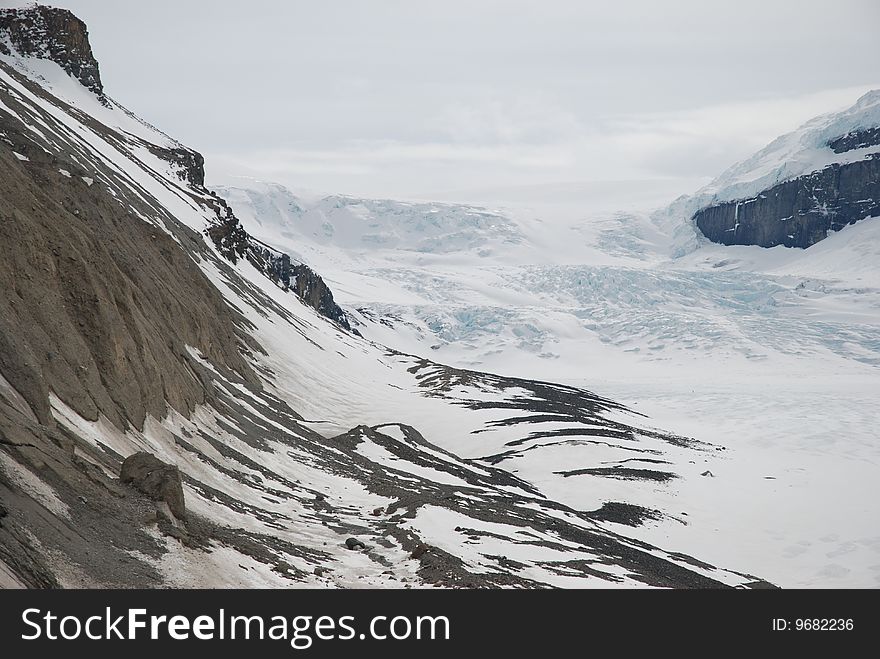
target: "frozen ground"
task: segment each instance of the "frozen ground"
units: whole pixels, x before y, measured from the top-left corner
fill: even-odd
[[[381,343],[456,366],[578,385],[647,413],[652,425],[725,447],[710,463],[677,465],[684,475],[649,491],[650,501],[632,493],[632,484],[621,480],[621,496],[678,516],[645,524],[629,534],[674,551],[686,551],[708,561],[757,574],[783,586],[830,587],[877,587],[880,583],[880,501],[875,492],[880,470],[877,398],[880,376],[880,217],[849,227],[806,251],[716,246],[700,241],[683,222],[671,228],[669,213],[611,212],[605,199],[592,211],[589,202],[492,208],[368,201],[338,197],[304,203],[279,186],[250,182],[247,189],[222,189],[247,228],[265,241],[298,255],[325,275],[342,306],[354,310],[362,334]],[[589,493],[591,485],[550,476],[553,471],[578,469],[584,454],[570,444],[540,447],[499,463],[556,499],[577,507]]]

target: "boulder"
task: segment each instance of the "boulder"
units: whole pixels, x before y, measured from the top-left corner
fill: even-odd
[[[360,541],[355,538],[351,537],[346,540],[345,544],[348,549],[352,550],[365,549],[366,547],[364,543]]]
[[[153,500],[166,503],[171,513],[178,519],[183,519],[186,513],[183,489],[180,473],[177,467],[163,462],[150,453],[140,452],[130,456],[123,462],[120,477],[123,483],[130,484]]]
[[[429,547],[423,543],[419,543],[413,550],[411,553],[411,558],[415,559],[419,559],[423,556],[429,551]]]

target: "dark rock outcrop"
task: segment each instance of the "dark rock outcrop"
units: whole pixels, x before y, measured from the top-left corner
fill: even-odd
[[[206,231],[208,235],[223,256],[234,263],[239,259],[246,258],[261,272],[286,291],[291,291],[306,304],[347,330],[354,332],[343,309],[335,302],[332,292],[320,275],[304,264],[293,262],[288,254],[276,251],[248,234],[225,201],[215,195],[217,218],[217,222]]]
[[[86,25],[68,10],[38,5],[33,7],[10,9],[0,9],[0,39],[5,35],[13,49],[24,55],[52,60],[94,93],[102,98],[103,90],[98,64],[93,55],[89,41]],[[4,49],[8,55],[8,47]]]
[[[823,169],[779,184],[752,198],[728,202],[707,207],[696,212],[692,219],[700,230],[711,241],[727,245],[756,245],[764,247],[784,246],[806,248],[825,238],[830,231],[836,231],[868,217],[880,215],[880,154],[874,154],[863,160],[845,164],[833,164]],[[831,143],[841,150],[860,148],[865,141],[880,139],[880,132],[863,131],[845,136]]]
[[[876,146],[880,146],[880,127],[876,127],[851,132],[836,139],[829,141],[828,146],[836,153],[842,153],[861,148]]]
[[[250,237],[240,224],[237,218],[230,216],[220,220],[207,229],[207,234],[223,257],[233,263],[246,256],[250,248]]]
[[[335,303],[332,292],[321,277],[314,271],[304,264],[296,264],[292,269],[291,288],[300,299],[326,317],[336,322],[347,329],[351,329],[344,311]]]
[[[132,485],[141,492],[156,501],[166,503],[171,512],[178,519],[183,519],[186,514],[185,503],[180,472],[177,467],[163,462],[150,453],[140,452],[130,456],[123,461],[120,476],[121,481]]]
[[[143,146],[150,150],[157,157],[169,163],[176,168],[178,177],[195,189],[207,193],[205,186],[204,157],[195,150],[182,146],[174,148],[165,148],[146,142],[142,142]]]
[[[204,159],[201,154],[193,150],[185,148],[169,150],[164,158],[179,167],[178,175],[184,180],[194,187],[201,189],[204,188],[205,179],[204,166]]]

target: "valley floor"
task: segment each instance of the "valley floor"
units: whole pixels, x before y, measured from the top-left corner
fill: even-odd
[[[344,308],[354,309],[360,332],[379,343],[454,366],[574,385],[616,400],[649,417],[649,425],[724,447],[704,463],[679,465],[679,477],[626,498],[664,511],[665,517],[626,531],[631,537],[760,576],[786,587],[880,587],[880,501],[876,496],[880,459],[877,399],[880,372],[880,217],[861,222],[806,250],[726,248],[699,241],[690,231],[675,231],[661,213],[544,209],[490,211],[511,222],[498,232],[484,222],[472,233],[457,225],[454,250],[443,250],[443,235],[426,242],[418,217],[431,218],[424,208],[397,210],[417,217],[391,230],[380,219],[388,211],[344,200],[360,219],[376,220],[380,248],[339,233],[340,210],[310,210],[336,231],[332,238],[303,235],[295,219],[265,212],[279,206],[277,190],[261,195],[261,205],[233,196],[233,203],[250,231],[272,244],[297,254],[324,274]],[[497,464],[532,483],[554,499],[577,508],[590,508],[589,485],[551,475],[553,469],[577,470],[580,453],[576,447],[543,447]],[[476,447],[468,457],[484,457]]]

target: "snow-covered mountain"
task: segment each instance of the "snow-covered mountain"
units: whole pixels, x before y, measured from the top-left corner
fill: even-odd
[[[744,556],[717,567],[705,556],[713,523],[729,538],[742,530],[725,525],[722,513],[700,512],[700,492],[725,466],[725,447],[655,429],[651,420],[585,388],[449,366],[373,341],[366,314],[342,309],[354,292],[317,273],[358,259],[406,257],[411,263],[493,261],[502,250],[523,250],[529,227],[482,209],[330,198],[310,208],[258,195],[225,200],[205,187],[201,156],[138,119],[104,91],[83,24],[66,11],[38,7],[0,12],[0,324],[0,586],[518,586],[766,586],[742,567]],[[408,273],[399,284],[379,273],[374,281],[396,294],[415,285]],[[356,270],[347,280],[355,288],[369,288]],[[697,516],[693,535],[667,532],[690,527],[689,515]],[[554,282],[546,273],[536,272],[531,281]]]
[[[688,214],[700,231],[713,242],[734,245],[784,246],[806,248],[848,225],[880,214],[880,89],[866,94],[847,110],[817,117],[796,130],[777,139],[753,156],[733,166],[691,197],[680,200],[674,212]]]

